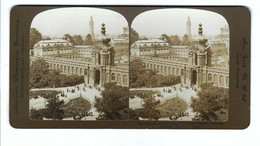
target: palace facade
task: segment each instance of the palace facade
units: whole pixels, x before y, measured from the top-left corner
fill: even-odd
[[[215,67],[211,65],[212,59],[212,51],[211,46],[208,41],[203,35],[202,24],[199,24],[198,33],[197,37],[192,38],[192,44],[194,45],[188,46],[180,46],[178,47],[174,46],[170,47],[168,44],[163,41],[160,41],[162,43],[159,45],[155,45],[158,41],[151,43],[151,41],[144,41],[151,44],[146,46],[143,41],[141,43],[137,42],[132,46],[131,51],[131,58],[140,58],[145,64],[147,69],[150,69],[158,71],[158,73],[165,75],[171,75],[169,74],[180,76],[183,84],[190,85],[194,85],[200,87],[202,83],[208,82],[212,82],[214,86],[229,88],[229,67]],[[150,54],[158,54],[158,56],[152,55]],[[160,51],[157,49],[160,48]]]
[[[129,65],[123,64],[119,64],[115,63],[115,50],[114,46],[110,42],[111,40],[106,34],[105,24],[103,22],[101,29],[101,36],[95,37],[95,45],[91,46],[75,46],[66,40],[59,39],[53,40],[49,40],[41,41],[35,44],[34,48],[34,52],[29,60],[32,62],[38,58],[43,58],[49,64],[49,68],[52,69],[61,71],[61,73],[70,75],[75,74],[84,76],[85,83],[93,85],[100,85],[103,89],[105,82],[114,82],[118,85],[124,86],[128,86],[129,70]],[[93,21],[93,19],[90,20]]]

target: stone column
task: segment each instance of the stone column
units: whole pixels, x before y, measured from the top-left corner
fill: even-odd
[[[89,83],[90,84],[94,86],[95,84],[95,80],[96,74],[95,73],[95,69],[91,68],[90,70],[90,74]]]
[[[201,82],[202,78],[202,73],[200,68],[198,69],[197,70],[197,80],[196,84],[199,88],[201,86],[202,80]]]

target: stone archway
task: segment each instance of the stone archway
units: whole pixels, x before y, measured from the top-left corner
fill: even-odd
[[[95,77],[94,84],[97,85],[95,84],[100,84],[100,70],[96,70],[95,73]]]
[[[198,71],[194,70],[192,72],[192,77],[191,84],[194,85],[196,84],[197,80],[197,72]]]

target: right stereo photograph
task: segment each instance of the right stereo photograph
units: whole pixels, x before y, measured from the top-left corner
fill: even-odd
[[[176,9],[163,9],[147,11],[140,14],[133,20],[130,30],[130,55],[129,84],[130,88],[129,105],[129,118],[132,120],[157,121],[186,121],[217,122],[224,122],[228,120],[229,82],[229,61],[230,39],[228,23],[224,17],[214,12],[204,10],[180,8]]]

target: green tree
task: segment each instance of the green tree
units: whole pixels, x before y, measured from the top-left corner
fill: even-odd
[[[40,32],[35,28],[30,28],[30,49],[33,49],[34,45],[38,42],[42,40],[42,36]]]
[[[48,79],[49,71],[47,62],[44,59],[40,58],[36,59],[38,60],[33,61],[33,62],[30,67],[29,85],[29,87],[38,87],[38,88],[47,83],[49,78]]]
[[[191,43],[188,35],[186,34],[185,34],[182,39],[181,44],[181,45],[186,46],[192,45],[191,44]]]
[[[74,39],[71,35],[67,34],[64,35],[65,39],[66,40],[73,44],[74,44]]]
[[[73,36],[74,44],[75,45],[83,45],[83,40],[81,36],[82,35],[75,35]]]
[[[170,37],[171,41],[171,45],[175,46],[179,46],[181,43],[181,42],[178,35],[175,35]]]
[[[157,108],[160,103],[160,101],[155,99],[153,96],[149,96],[144,99],[144,103],[143,107],[144,109],[144,113],[146,113],[148,119],[151,120],[158,120],[160,117],[160,112]]]
[[[172,44],[171,39],[167,34],[162,34],[161,37],[161,39],[165,41],[166,42],[171,45]]]
[[[135,42],[139,40],[139,34],[132,28],[130,28],[130,41],[129,42],[131,46],[134,42]]]
[[[130,61],[130,74],[129,78],[130,86],[135,86],[134,83],[135,85],[137,81],[140,76],[138,76],[146,72],[144,63],[143,62],[141,59],[134,59]]]
[[[84,44],[85,45],[93,45],[94,43],[91,35],[89,34],[88,34],[85,39]]]
[[[64,116],[64,111],[60,108],[64,105],[64,101],[63,100],[59,100],[59,98],[55,96],[53,97],[52,97],[47,100],[47,104],[46,107],[47,107],[44,113],[45,113],[44,116],[44,117],[49,118],[55,120],[62,120]]]
[[[214,121],[218,120],[218,118],[216,114],[216,111],[227,108],[228,98],[228,90],[223,88],[213,86],[212,83],[203,83],[201,87],[201,91],[198,92],[198,98],[192,98],[191,101],[191,106],[194,112],[197,113],[197,114],[193,120],[206,121]]]
[[[95,99],[95,103],[94,105],[99,113],[100,113],[99,117],[96,119],[101,120],[123,120],[128,119],[128,88],[126,87],[118,86],[114,83],[106,83],[105,86],[105,90],[101,92],[102,98],[97,98]]]
[[[43,115],[40,110],[32,109],[30,109],[29,114],[30,118],[34,120],[42,120],[43,119]]]

